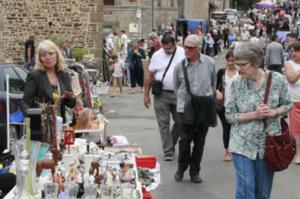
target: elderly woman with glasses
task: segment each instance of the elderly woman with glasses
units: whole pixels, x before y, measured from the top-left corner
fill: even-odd
[[[264,55],[262,49],[257,45],[246,42],[239,45],[234,51],[234,62],[239,71],[240,77],[233,81],[231,86],[229,102],[225,107],[226,109],[225,114],[228,122],[232,124],[231,128],[229,149],[232,153],[236,177],[236,190],[235,199],[266,199],[270,198],[274,173],[267,169],[267,165],[264,156],[265,136],[265,132],[272,134],[276,134],[282,131],[279,117],[288,113],[292,106],[292,101],[288,94],[288,85],[284,76],[276,72],[273,72],[271,86],[268,103],[264,105],[263,101],[266,87],[266,82],[269,71],[263,70]],[[264,129],[263,119],[267,124],[267,129]]]
[[[76,99],[73,95],[70,76],[64,69],[65,65],[65,61],[60,50],[52,41],[48,40],[43,40],[38,46],[36,54],[36,64],[33,71],[29,73],[26,82],[25,89],[21,105],[22,111],[27,115],[29,108],[34,108],[38,107],[38,102],[42,103],[41,102],[58,105],[58,115],[62,116],[65,123],[65,106],[72,108],[76,106]],[[35,134],[32,130],[32,139],[37,140],[41,140],[42,136],[40,132],[36,128],[37,132]],[[35,117],[31,124],[40,125],[41,123],[40,119]]]

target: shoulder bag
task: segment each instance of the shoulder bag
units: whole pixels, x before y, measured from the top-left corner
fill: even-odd
[[[281,171],[287,168],[292,161],[296,153],[296,143],[294,138],[290,135],[289,128],[287,122],[283,119],[281,117],[281,134],[279,135],[271,135],[267,132],[266,131],[265,144],[265,159],[267,163],[267,166],[270,171]],[[267,104],[270,91],[272,76],[272,72],[269,72],[268,76],[267,81],[266,89],[264,99],[264,103]],[[264,129],[266,129],[267,125],[266,120],[264,120]]]
[[[194,95],[191,91],[187,71],[185,64],[185,60],[182,61],[182,66],[184,77],[186,88],[188,94],[186,97],[185,101],[183,117],[183,121],[185,124],[192,125],[196,125],[197,128],[203,125],[206,126],[214,127],[217,125],[216,106],[215,102],[213,98],[214,97],[206,96],[200,96]]]
[[[225,85],[225,77],[226,69],[225,69],[223,74],[222,77],[222,85],[220,89],[218,87],[217,90],[218,90],[222,93],[223,97],[222,99],[217,99],[216,94],[215,94],[214,98],[216,106],[217,111],[220,112],[224,109],[224,105],[225,91],[224,87]]]
[[[166,69],[164,72],[161,82],[160,80],[153,80],[152,85],[152,94],[155,95],[159,96],[161,94],[163,86],[163,83],[162,83],[168,70],[173,59],[177,49],[177,47],[175,47],[175,49],[170,60]]]

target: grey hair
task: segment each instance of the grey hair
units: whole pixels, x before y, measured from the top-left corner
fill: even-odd
[[[263,51],[258,45],[248,42],[242,42],[240,43],[235,47],[233,55],[235,60],[248,60],[251,64],[253,66],[257,68],[262,67],[263,67],[264,61],[264,55]]]
[[[202,43],[200,37],[195,34],[190,34],[192,35],[189,35],[186,37],[184,42],[186,43],[187,42],[195,43],[196,44],[198,49],[201,49]]]

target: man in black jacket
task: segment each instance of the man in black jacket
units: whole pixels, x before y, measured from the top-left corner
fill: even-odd
[[[31,70],[32,68],[35,64],[35,46],[34,42],[35,38],[35,34],[34,32],[30,32],[29,37],[26,41],[25,44],[24,61],[24,66],[27,70]]]

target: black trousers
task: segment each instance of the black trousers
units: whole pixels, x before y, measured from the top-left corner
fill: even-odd
[[[229,44],[228,36],[226,37],[224,37],[224,48],[229,48],[230,47]]]
[[[204,149],[205,141],[206,136],[208,131],[208,127],[204,126],[202,126],[196,130],[196,126],[194,125],[190,125],[184,124],[183,119],[183,114],[179,113],[179,125],[180,131],[179,138],[180,136],[179,144],[178,170],[185,171],[189,166],[190,168],[190,172],[189,172],[191,176],[198,175],[199,175],[201,159],[202,159]],[[191,144],[193,141],[193,147],[191,152]]]
[[[282,65],[278,64],[280,65],[270,65],[269,64],[268,69],[274,71],[281,73],[282,73]]]
[[[228,149],[229,142],[230,136],[230,134],[231,124],[228,123],[225,117],[225,108],[221,109],[223,110],[217,111],[217,113],[221,121],[222,126],[223,130],[223,139],[224,149]]]
[[[144,73],[143,68],[141,67],[133,67],[135,68],[130,68],[131,87],[133,88],[136,87],[136,83],[137,84],[141,87],[143,87]]]
[[[104,82],[108,81],[109,82],[110,81],[109,68],[108,64],[106,60],[103,60],[103,80]]]

